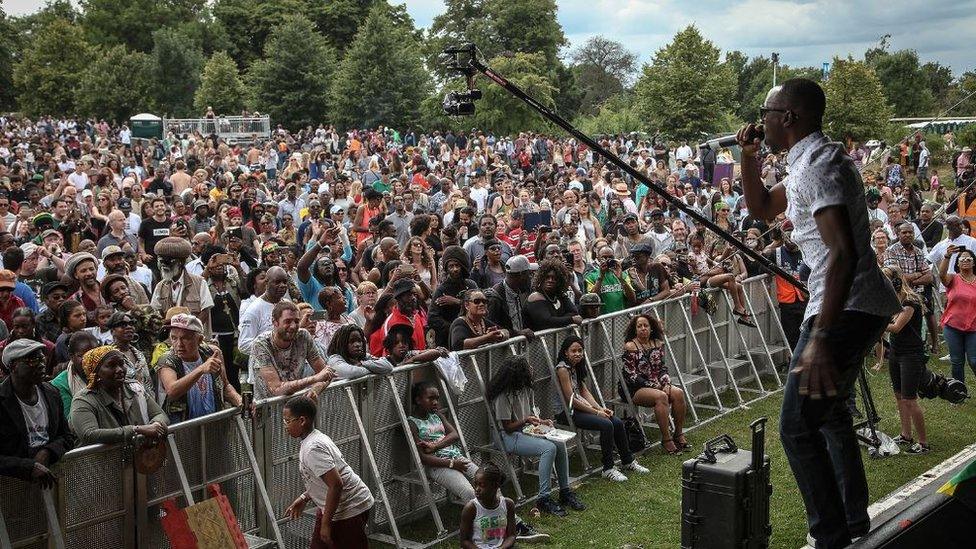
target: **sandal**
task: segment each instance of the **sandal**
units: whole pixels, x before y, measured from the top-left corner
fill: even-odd
[[[682,453],[682,450],[674,443],[673,439],[662,439],[661,446],[665,453],[669,455],[678,455]],[[671,443],[673,449],[668,450],[667,445],[669,443]]]
[[[757,326],[752,319],[750,313],[743,311],[744,312],[733,311],[733,313],[737,318],[736,322],[742,325],[749,326],[747,327],[757,328]]]
[[[692,448],[692,444],[688,442],[684,434],[683,433],[674,435],[674,440],[678,448],[682,450],[688,449]]]

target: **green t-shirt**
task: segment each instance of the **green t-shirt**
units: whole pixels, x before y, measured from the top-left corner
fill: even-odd
[[[387,184],[383,183],[381,179],[376,179],[372,184],[373,189],[381,193],[386,193],[391,192],[392,188],[391,184]]]
[[[602,302],[601,314],[606,314],[622,310],[626,308],[626,303],[622,283],[612,271],[608,271],[604,278],[600,293],[600,297]],[[584,280],[587,294],[592,292],[596,284],[600,274],[599,270],[592,270],[584,276]],[[629,276],[626,272],[622,272],[623,280],[630,284]]]

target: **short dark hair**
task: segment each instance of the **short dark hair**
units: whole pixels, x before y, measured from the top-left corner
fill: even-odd
[[[783,94],[789,105],[801,109],[819,124],[823,116],[825,110],[826,100],[824,92],[819,84],[811,80],[804,78],[794,78],[782,82],[781,89]]]
[[[12,271],[16,273],[19,271],[24,261],[25,257],[24,251],[19,246],[12,246],[3,251],[2,256],[4,268]]]
[[[315,401],[303,395],[294,396],[287,401],[284,408],[290,411],[293,416],[307,418],[314,423],[317,413],[317,405]]]
[[[75,354],[85,343],[89,344],[93,347],[98,345],[98,339],[90,332],[82,330],[70,334],[68,341],[68,350],[69,354]]]
[[[293,311],[297,312],[298,308],[296,304],[290,301],[286,301],[282,300],[277,303],[274,307],[272,311],[272,320],[275,321],[279,320],[282,315],[285,311]]]
[[[209,245],[205,247],[200,256],[202,262],[204,266],[208,264],[211,258],[215,255],[220,254],[227,253],[226,249],[222,246],[216,245]]]
[[[420,236],[430,228],[430,217],[425,214],[417,215],[410,221],[410,236]]]

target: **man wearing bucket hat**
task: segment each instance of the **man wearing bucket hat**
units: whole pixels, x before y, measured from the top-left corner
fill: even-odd
[[[214,304],[208,285],[202,277],[188,273],[184,267],[191,251],[191,245],[187,240],[176,237],[165,237],[158,242],[154,248],[154,253],[158,259],[161,278],[155,288],[150,303],[156,310],[167,310],[174,306],[186,306],[192,314],[198,317],[208,334],[210,330],[210,310]]]
[[[0,385],[0,475],[16,477],[26,481],[39,482],[45,489],[53,486],[55,478],[49,468],[75,445],[76,440],[69,429],[59,391],[44,380],[45,373],[45,344],[31,339],[18,339],[6,346],[2,354],[2,365],[9,375]]]

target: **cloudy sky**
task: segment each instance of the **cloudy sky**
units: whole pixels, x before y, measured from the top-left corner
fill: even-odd
[[[646,61],[679,30],[692,23],[723,50],[738,49],[751,56],[779,52],[783,64],[818,66],[834,57],[852,55],[858,58],[883,35],[890,33],[892,48],[915,48],[923,61],[936,61],[951,66],[957,74],[976,68],[976,50],[966,44],[976,28],[976,0],[699,0],[695,2],[672,0],[557,0],[559,19],[572,47],[595,35],[603,35],[619,41]],[[435,16],[443,11],[443,0],[405,0],[405,5],[419,26],[427,26]],[[24,14],[37,9],[44,2],[37,0],[1,0],[9,14]]]

